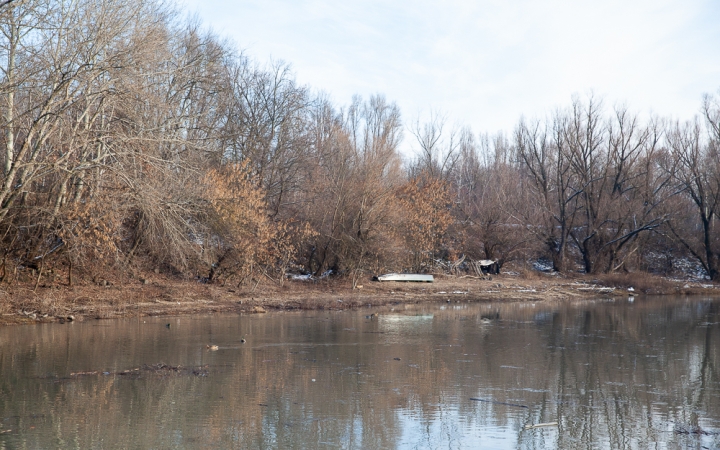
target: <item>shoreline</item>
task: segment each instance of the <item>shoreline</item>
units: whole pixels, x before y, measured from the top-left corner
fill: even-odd
[[[601,297],[625,297],[637,295],[720,295],[720,286],[697,281],[673,280],[657,277],[639,283],[645,285],[644,289],[628,287],[634,279],[600,279],[590,276],[561,277],[544,274],[533,274],[529,276],[504,274],[491,277],[451,276],[437,275],[434,283],[366,281],[353,290],[348,280],[294,281],[258,283],[254,288],[202,284],[195,281],[183,281],[159,275],[153,277],[116,283],[105,281],[68,286],[63,284],[43,285],[34,290],[31,284],[0,286],[0,325],[45,323],[150,316],[183,316],[195,314],[229,313],[250,314],[284,310],[341,310],[425,302],[508,302],[591,299]]]

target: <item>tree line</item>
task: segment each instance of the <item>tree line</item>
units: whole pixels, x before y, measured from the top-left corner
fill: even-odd
[[[391,271],[454,270],[473,261],[492,258],[500,265],[512,260],[547,259],[554,270],[594,273],[642,270],[670,272],[681,258],[695,261],[712,280],[720,280],[720,238],[716,229],[720,192],[720,103],[714,95],[705,95],[697,118],[684,122],[655,118],[643,122],[625,107],[605,108],[601,99],[580,96],[545,120],[520,120],[511,135],[476,135],[468,128],[451,127],[441,115],[404,126],[398,106],[381,95],[353,99],[349,105],[336,106],[326,96],[298,83],[284,62],[258,63],[180,12],[171,2],[132,0],[17,0],[0,5],[0,107],[1,111],[0,238],[2,245],[1,278],[11,282],[30,269],[39,277],[56,266],[90,274],[98,268],[160,267],[165,272],[209,281],[241,283],[265,277],[281,283],[288,272],[341,274],[356,282],[370,274]],[[417,152],[408,158],[398,150],[403,137],[411,140]]]

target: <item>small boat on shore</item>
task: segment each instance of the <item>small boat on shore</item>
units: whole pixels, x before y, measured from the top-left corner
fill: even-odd
[[[433,275],[419,274],[404,274],[393,273],[377,276],[377,281],[391,281],[414,282],[433,282],[434,280]]]

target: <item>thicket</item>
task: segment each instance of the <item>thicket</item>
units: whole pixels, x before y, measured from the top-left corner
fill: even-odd
[[[720,105],[716,96],[705,96],[699,116],[685,123],[653,118],[645,124],[625,108],[606,109],[598,98],[575,98],[569,107],[544,120],[521,120],[511,135],[476,136],[468,129],[449,128],[441,116],[407,127],[417,154],[404,158],[398,150],[404,130],[398,106],[378,95],[339,107],[296,81],[287,63],[258,64],[165,2],[133,0],[18,0],[0,5],[0,146],[0,229],[2,282],[13,282],[31,271],[38,279],[60,268],[89,277],[102,268],[156,267],[168,273],[213,282],[243,283],[265,277],[281,284],[288,272],[343,274],[353,280],[384,271],[457,269],[479,259],[507,261],[546,258],[555,270],[594,273],[643,270],[670,272],[681,258],[694,260],[712,280],[720,280],[720,239],[717,228],[720,191]]]

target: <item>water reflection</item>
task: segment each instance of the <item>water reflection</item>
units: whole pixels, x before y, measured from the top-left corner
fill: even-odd
[[[507,304],[463,303],[399,306],[371,317],[367,311],[331,313],[282,313],[263,315],[108,321],[0,328],[0,447],[5,448],[196,448],[561,448],[713,448],[720,445],[719,302],[711,299],[637,299],[555,304],[511,303]],[[558,424],[526,429],[531,425],[553,422]],[[218,345],[218,351],[208,351],[206,345]]]

